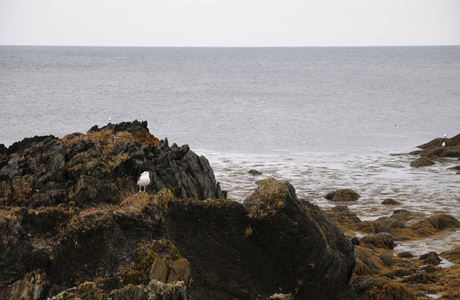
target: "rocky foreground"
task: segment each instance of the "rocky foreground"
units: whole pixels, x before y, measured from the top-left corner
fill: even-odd
[[[102,128],[94,127],[86,134],[74,133],[61,139],[51,136],[26,139],[9,147],[0,146],[0,299],[332,299],[428,299],[429,294],[436,294],[444,299],[460,299],[460,247],[439,254],[431,252],[416,258],[410,252],[394,255],[393,247],[400,241],[419,239],[460,228],[460,222],[448,214],[427,217],[396,209],[393,215],[372,222],[362,221],[347,208],[347,201],[359,201],[359,195],[348,189],[325,195],[338,204],[331,211],[324,211],[305,200],[297,198],[294,187],[288,182],[280,182],[272,178],[259,181],[256,189],[242,204],[228,200],[217,182],[206,158],[195,154],[188,146],[169,145],[151,135],[145,122],[110,124]],[[137,178],[144,171],[149,171],[151,182],[146,192],[138,193]],[[438,267],[443,258],[454,264],[446,268]],[[381,205],[394,205],[391,199]]]

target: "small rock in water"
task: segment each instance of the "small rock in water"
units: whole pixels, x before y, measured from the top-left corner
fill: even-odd
[[[356,201],[357,200],[361,197],[358,193],[350,189],[340,189],[342,190],[338,190],[330,192],[325,196],[325,198],[331,201],[340,202]]]
[[[435,163],[428,158],[426,157],[422,157],[410,163],[410,166],[413,167],[417,168],[421,167],[434,165]]]
[[[381,202],[381,204],[390,205],[398,205],[402,204],[398,201],[390,198],[389,198],[385,199],[385,200]]]
[[[427,264],[436,265],[440,264],[441,260],[441,259],[437,253],[435,252],[429,252],[429,253],[421,255],[418,259],[423,260],[423,264]]]
[[[252,170],[248,171],[248,173],[254,176],[257,176],[262,174],[263,173],[254,169],[250,169]]]

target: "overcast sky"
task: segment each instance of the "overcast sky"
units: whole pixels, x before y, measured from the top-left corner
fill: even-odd
[[[405,45],[460,45],[460,0],[249,0],[0,0],[0,45],[73,45],[104,46],[362,46]]]

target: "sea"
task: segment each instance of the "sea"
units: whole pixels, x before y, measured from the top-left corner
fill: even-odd
[[[306,199],[324,209],[336,206],[323,196],[336,189],[349,188],[359,193],[362,197],[348,207],[362,220],[372,220],[391,215],[395,209],[406,209],[423,218],[440,213],[449,214],[460,220],[460,175],[450,168],[460,164],[459,159],[443,159],[433,166],[416,169],[408,166],[415,157],[407,154],[419,145],[444,136],[452,137],[460,133],[460,46],[376,47],[198,48],[0,46],[0,142],[7,146],[26,137],[51,134],[60,137],[73,132],[86,132],[94,125],[105,126],[110,120],[115,123],[137,120],[147,121],[150,132],[157,137],[179,145],[188,144],[193,151],[209,160],[218,180],[230,199],[241,202],[257,187],[256,181],[270,177],[288,181],[295,187],[298,198]],[[460,244],[460,230],[447,230],[436,236],[414,242],[398,242],[395,252],[409,250],[415,254],[448,250]],[[385,198],[397,199],[402,205],[381,205]],[[257,170],[261,175],[250,175],[249,170]]]

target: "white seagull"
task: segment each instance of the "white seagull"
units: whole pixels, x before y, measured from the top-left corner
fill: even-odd
[[[138,180],[137,185],[139,185],[139,194],[141,191],[142,186],[144,186],[144,193],[146,190],[146,186],[150,183],[149,172],[145,171],[140,175],[140,176]]]
[[[447,136],[447,134],[444,134],[444,140],[441,146],[444,147],[446,146],[445,141],[445,140]]]

